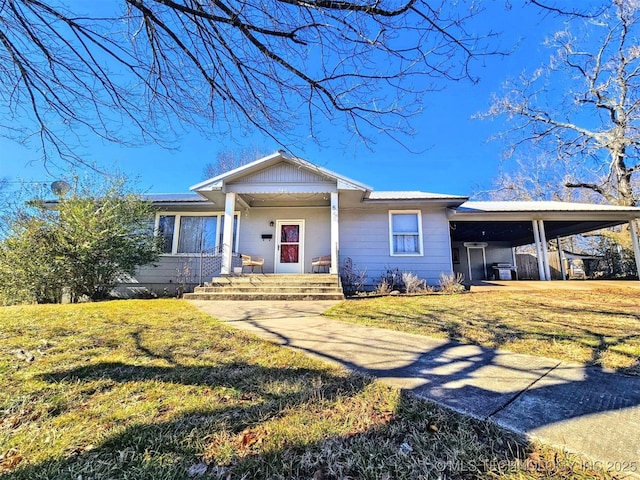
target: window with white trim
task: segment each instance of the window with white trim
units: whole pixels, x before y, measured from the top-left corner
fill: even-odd
[[[423,256],[422,239],[422,234],[421,211],[417,210],[402,210],[400,211],[389,211],[390,250],[390,255],[395,256]]]
[[[156,224],[156,230],[163,240],[162,253],[169,254],[197,254],[203,251],[218,247],[222,244],[224,225],[224,213],[215,214],[179,213],[164,213],[157,215]],[[234,214],[233,242],[233,251],[237,251],[237,235],[239,214]]]

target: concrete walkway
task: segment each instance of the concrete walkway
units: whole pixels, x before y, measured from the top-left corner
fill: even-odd
[[[332,320],[320,315],[336,302],[274,302],[192,301],[194,305],[208,314],[281,345],[292,347],[314,356],[378,378],[460,412],[486,420],[491,420],[508,429],[575,452],[583,453],[595,460],[611,463],[613,469],[635,462],[635,470],[640,470],[640,378],[623,375],[546,358],[513,353]]]

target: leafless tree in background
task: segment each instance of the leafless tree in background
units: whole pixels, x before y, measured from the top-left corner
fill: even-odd
[[[205,180],[209,179],[247,164],[267,155],[259,148],[255,144],[250,146],[232,150],[225,150],[218,153],[215,162],[207,163],[204,168],[203,173]]]
[[[580,189],[597,194],[601,201],[611,204],[633,206],[639,202],[636,175],[640,169],[640,48],[638,44],[640,3],[629,0],[614,0],[607,9],[590,18],[579,35],[572,34],[570,29],[558,32],[548,42],[556,50],[548,64],[534,72],[526,73],[509,83],[506,94],[496,99],[488,115],[506,115],[513,121],[513,128],[505,135],[513,141],[514,151],[526,146],[535,150],[528,150],[528,155],[538,155],[542,151],[561,162],[565,175],[557,179],[568,189]],[[519,174],[527,176],[531,172],[526,166]]]
[[[444,0],[284,0],[247,1],[233,0],[122,0],[118,2],[77,2],[71,10],[52,0],[0,0],[0,135],[26,142],[35,141],[45,161],[60,159],[73,163],[85,163],[76,147],[94,135],[113,142],[168,142],[179,127],[197,128],[206,133],[224,133],[240,127],[256,130],[286,144],[297,128],[315,138],[322,136],[315,128],[320,118],[335,121],[354,135],[363,135],[370,129],[390,135],[410,131],[409,118],[420,110],[423,95],[435,89],[433,81],[469,78],[472,59],[489,53],[486,46],[487,35],[466,31],[467,21],[478,13],[473,2],[448,2]]]

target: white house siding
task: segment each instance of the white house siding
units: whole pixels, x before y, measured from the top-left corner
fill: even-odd
[[[155,266],[151,265],[140,267],[134,276],[121,283],[115,293],[121,296],[129,297],[139,295],[145,295],[151,292],[157,295],[174,295],[177,287],[183,284],[186,289],[190,290],[199,283],[200,261],[199,255],[162,255]]]
[[[383,206],[368,206],[364,208],[345,209],[340,211],[340,259],[342,264],[346,258],[351,258],[355,266],[361,270],[367,270],[367,288],[375,288],[383,274],[389,269],[397,268],[402,271],[410,272],[425,280],[431,285],[437,285],[442,273],[448,274],[452,273],[452,266],[449,225],[444,208],[436,209],[423,206]],[[389,210],[422,210],[423,256],[390,256]]]
[[[244,176],[229,183],[230,186],[237,185],[250,185],[255,193],[260,191],[259,185],[276,185],[280,186],[285,185],[290,185],[297,186],[310,184],[317,185],[323,185],[327,191],[331,191],[335,190],[336,182],[325,177],[295,166],[286,162],[282,162],[278,164]]]

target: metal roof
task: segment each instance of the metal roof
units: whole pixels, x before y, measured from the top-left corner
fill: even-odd
[[[152,193],[150,194],[144,194],[143,198],[154,203],[164,203],[187,202],[206,203],[210,201],[197,194],[191,193]]]
[[[640,214],[640,208],[634,207],[608,205],[551,201],[468,201],[454,209],[458,212],[519,212],[624,212],[631,212]]]
[[[463,200],[469,198],[465,196],[452,195],[417,191],[372,191],[367,198],[370,200],[418,200],[432,199],[434,200],[441,199],[452,200],[450,199]]]

